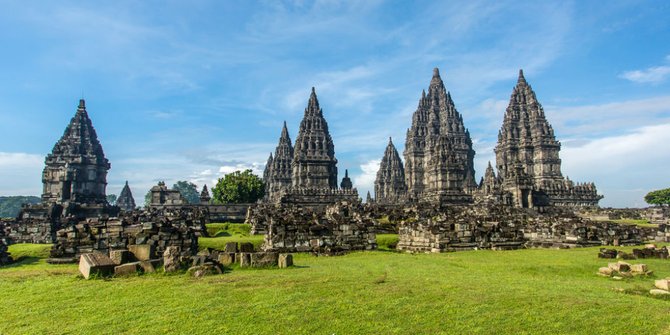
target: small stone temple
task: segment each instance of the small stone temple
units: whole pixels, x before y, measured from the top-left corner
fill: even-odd
[[[136,209],[136,204],[129,186],[127,180],[116,202],[116,206],[117,206],[122,210],[127,212],[132,211]]]
[[[278,144],[275,150],[274,155],[270,154],[264,173],[266,189],[266,199],[272,202],[278,201],[281,193],[291,187],[292,183],[292,165],[294,153],[293,146],[287,128],[286,122],[284,122]]]
[[[81,99],[75,115],[67,126],[63,135],[54,146],[51,154],[47,155],[45,162],[45,166],[42,177],[43,185],[42,202],[47,203],[65,204],[70,202],[83,203],[96,203],[103,204],[107,203],[105,190],[107,185],[106,177],[111,165],[105,156],[95,130],[87,113],[84,99]]]
[[[374,187],[377,204],[394,204],[404,202],[407,196],[407,188],[405,180],[405,174],[403,164],[391,138],[389,138],[389,142],[387,146],[378,171],[376,177]],[[368,191],[368,197],[370,196]]]

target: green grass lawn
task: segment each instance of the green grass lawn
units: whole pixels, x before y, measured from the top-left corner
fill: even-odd
[[[254,246],[255,250],[259,250],[264,238],[263,235],[250,235],[251,226],[249,224],[233,223],[211,223],[206,225],[208,233],[210,237],[206,237],[199,238],[199,249],[210,248],[219,250],[223,250],[227,242],[251,242]]]
[[[657,228],[659,224],[653,224],[648,221],[649,220],[641,219],[618,219],[616,220],[611,220],[612,222],[620,224],[629,225],[634,225],[643,228]]]
[[[125,278],[86,280],[79,277],[76,265],[48,265],[44,261],[49,245],[13,245],[10,250],[22,262],[0,269],[0,334],[352,334],[670,334],[670,301],[633,293],[648,291],[653,285],[653,279],[670,276],[670,260],[643,260],[655,273],[654,277],[617,281],[595,275],[598,267],[607,265],[608,260],[597,259],[597,248],[564,250],[538,249],[511,251],[473,251],[439,254],[410,254],[378,251],[353,253],[336,257],[317,257],[305,254],[295,254],[295,267],[287,269],[234,269],[222,275],[193,280],[184,274],[168,275],[157,273]],[[393,236],[379,236],[383,240],[390,240]]]

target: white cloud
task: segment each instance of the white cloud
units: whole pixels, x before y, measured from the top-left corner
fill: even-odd
[[[584,136],[586,133],[593,137],[614,132],[619,132],[639,127],[656,124],[666,121],[670,121],[670,95],[651,98],[612,102],[603,104],[565,107],[545,106],[547,117],[556,130],[559,140],[563,141],[560,137]]]
[[[626,79],[633,82],[640,83],[646,83],[657,84],[662,82],[666,80],[670,75],[670,65],[663,65],[659,66],[654,66],[643,70],[639,70],[627,71],[619,75],[620,78]],[[670,62],[670,54],[664,58],[666,62]]]
[[[629,133],[596,139],[573,146],[566,145],[561,152],[563,174],[569,176],[576,181],[594,181],[600,192],[606,196],[600,205],[617,207],[628,206],[645,206],[642,198],[646,192],[655,189],[669,187],[670,177],[670,155],[668,155],[668,143],[670,143],[670,123],[638,128]]]
[[[42,192],[41,176],[44,165],[44,156],[35,154],[10,152],[0,152],[0,181],[0,195],[6,196],[15,195],[27,195],[40,196]]]
[[[666,80],[670,75],[670,66],[655,66],[657,67],[652,67],[642,70],[626,71],[619,76],[624,79],[638,83],[650,83],[655,84],[660,83]]]
[[[358,190],[360,196],[364,198],[367,192],[370,191],[371,194],[374,194],[374,182],[376,178],[377,171],[378,171],[380,166],[381,160],[377,159],[368,161],[360,165],[362,173],[354,177],[354,185]]]

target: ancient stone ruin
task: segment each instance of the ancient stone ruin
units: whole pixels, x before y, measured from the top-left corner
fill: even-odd
[[[128,212],[135,210],[137,207],[131,191],[127,180],[116,202],[116,206],[117,206],[122,210]]]
[[[8,251],[8,247],[11,243],[11,239],[8,237],[8,233],[9,227],[6,227],[4,222],[0,222],[0,266],[8,264],[12,262],[13,260]]]
[[[80,255],[93,252],[108,254],[114,250],[126,250],[132,245],[148,245],[156,252],[161,254],[169,246],[179,247],[183,255],[192,255],[197,253],[198,238],[206,231],[205,226],[208,217],[207,212],[198,207],[153,209],[143,212],[133,212],[127,213],[120,217],[98,217],[77,221],[68,222],[64,227],[56,232],[56,239],[51,251],[51,257],[58,259],[77,259]]]
[[[427,93],[423,93],[412,119],[412,124],[407,133],[404,155],[405,163],[401,162],[392,143],[387,146],[375,183],[375,201],[382,203],[409,204],[419,202],[430,202],[436,204],[463,204],[484,202],[526,208],[549,206],[562,206],[573,207],[596,206],[601,198],[593,183],[575,183],[561,175],[560,146],[537,98],[520,70],[517,84],[512,93],[495,148],[497,174],[490,164],[478,186],[474,181],[474,152],[469,132],[464,126],[463,117],[458,111],[436,68]]]
[[[66,204],[70,202],[107,204],[105,189],[107,185],[106,179],[107,173],[111,166],[105,156],[85,107],[85,101],[81,99],[75,115],[70,122],[60,140],[55,144],[51,154],[46,156],[43,178],[44,191],[42,195],[43,202],[48,203]]]
[[[150,190],[151,194],[150,206],[153,207],[169,205],[175,205],[179,206],[188,204],[186,200],[181,194],[178,190],[168,188],[164,181],[160,181],[157,185],[153,186]]]
[[[531,210],[502,205],[488,206],[479,206],[473,205],[444,207],[424,205],[413,207],[413,212],[399,224],[399,240],[397,249],[412,252],[436,252],[481,249],[513,249],[535,247],[569,248],[574,247],[610,245],[637,245],[649,240],[670,241],[670,235],[652,228],[639,228],[635,226],[621,225],[609,222],[597,222],[582,218],[569,211],[558,208],[544,213]]]
[[[349,202],[343,201],[327,206],[325,213],[318,209],[292,204],[264,204],[256,206],[250,209],[250,221],[252,225],[252,231],[264,231],[265,239],[262,249],[266,251],[287,252],[308,252],[334,254],[354,250],[369,250],[376,249],[375,223],[365,212],[360,202]]]
[[[399,204],[407,201],[407,188],[405,180],[405,174],[403,164],[391,138],[389,138],[389,142],[386,149],[380,164],[380,167],[377,173],[374,186],[376,198],[376,203],[381,204]],[[372,199],[368,191],[367,198]]]
[[[543,109],[530,85],[526,81],[522,71],[520,70],[517,84],[512,93],[498,138],[498,143],[495,149],[497,165],[502,191],[506,193],[502,195],[503,201],[516,207],[530,207],[546,205],[579,207],[584,206],[597,206],[598,202],[603,197],[597,194],[596,188],[593,183],[576,184],[561,175],[561,161],[559,157],[560,143],[556,140],[553,129],[546,119]]]
[[[415,201],[424,200],[442,203],[466,203],[471,201],[470,192],[476,188],[473,158],[475,154],[469,132],[464,125],[462,116],[457,110],[450,94],[446,89],[437,68],[435,67],[427,94],[423,92],[412,118],[412,124],[407,133],[404,152],[405,162],[404,170],[409,198]]]
[[[266,201],[272,203],[295,204],[322,208],[327,205],[340,201],[358,201],[358,192],[351,184],[347,175],[343,181],[343,187],[338,188],[338,173],[333,141],[331,136],[314,88],[312,88],[311,94],[301,122],[295,146],[291,146],[291,142],[285,122],[283,127],[275,154],[270,156],[264,172],[264,178],[266,185]]]

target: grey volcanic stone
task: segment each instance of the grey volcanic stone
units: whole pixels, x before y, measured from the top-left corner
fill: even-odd
[[[84,278],[89,279],[91,276],[96,274],[101,276],[105,276],[110,275],[114,272],[114,268],[116,265],[109,257],[103,254],[99,253],[89,253],[87,254],[82,254],[80,258],[79,269]]]

